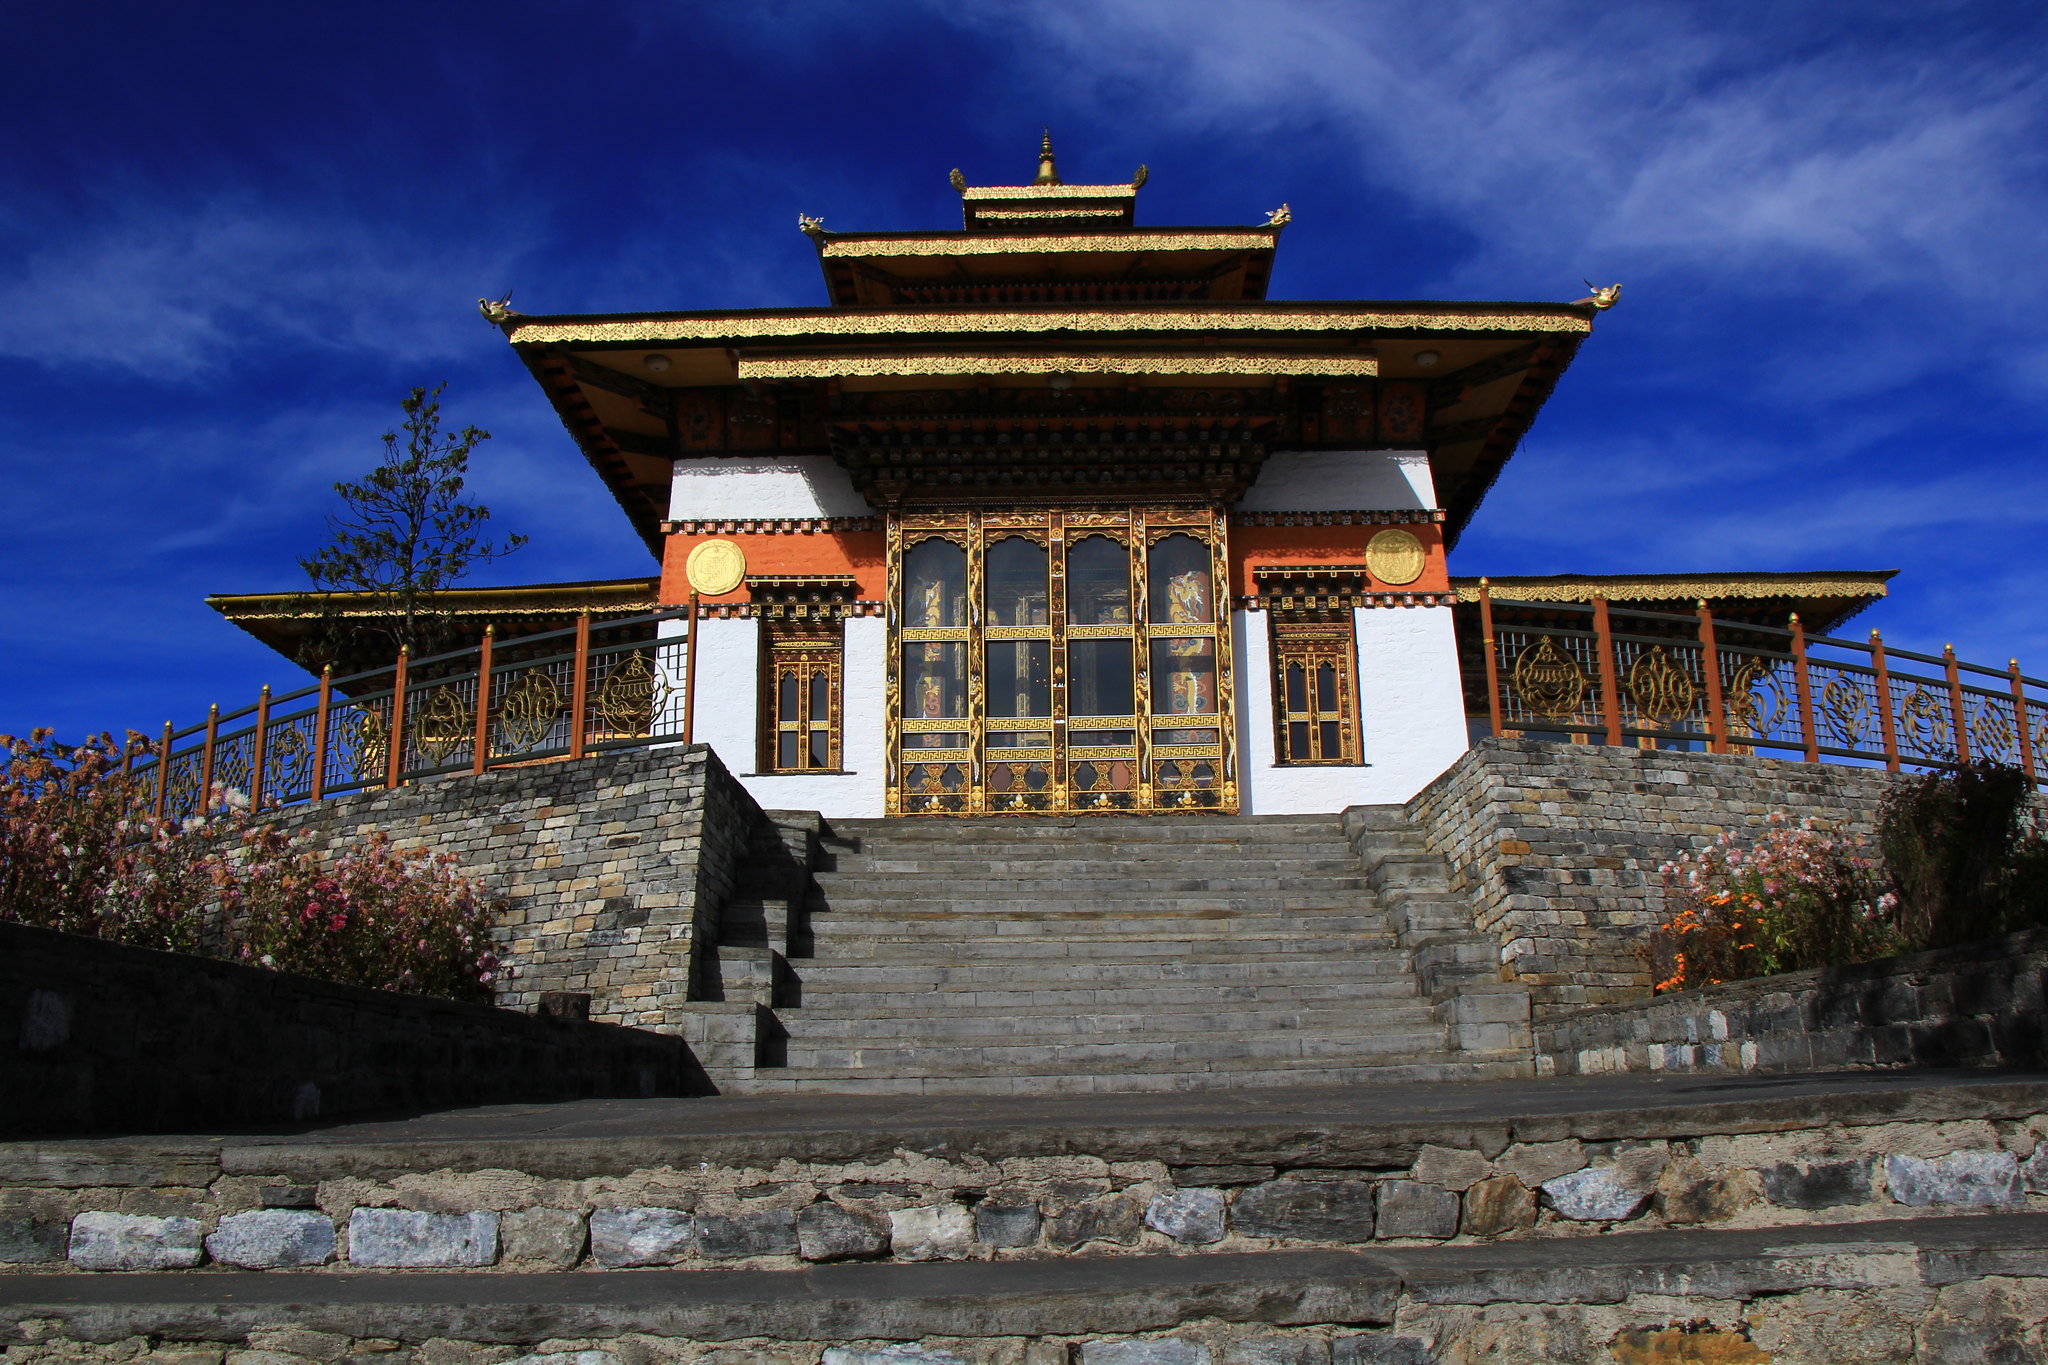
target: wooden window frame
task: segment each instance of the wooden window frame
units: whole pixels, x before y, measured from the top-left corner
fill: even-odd
[[[759,771],[765,774],[843,773],[844,626],[841,620],[772,620],[763,621],[761,684],[761,734]],[[798,717],[782,715],[781,686],[785,674],[794,672],[797,682]],[[826,678],[827,698],[826,715],[822,720],[811,714],[810,701],[814,678],[821,674]],[[798,735],[795,766],[786,766],[781,762],[780,741],[785,732]],[[822,729],[826,736],[826,765],[812,763],[812,737]]]
[[[1358,712],[1358,671],[1355,629],[1350,611],[1280,611],[1269,611],[1269,640],[1276,766],[1297,767],[1364,766]],[[1316,674],[1325,662],[1335,665],[1335,710],[1327,713],[1319,703]],[[1287,673],[1291,663],[1303,666],[1305,708],[1297,712],[1290,707]],[[1305,724],[1308,754],[1296,756],[1289,738],[1292,724]],[[1324,724],[1337,724],[1338,751],[1334,756],[1324,752]]]

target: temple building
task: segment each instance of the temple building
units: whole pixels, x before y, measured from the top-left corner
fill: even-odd
[[[847,816],[1182,812],[1312,813],[1407,799],[1453,762],[1487,718],[1473,580],[1450,578],[1446,558],[1614,291],[1572,303],[1271,301],[1266,287],[1289,215],[1284,205],[1256,227],[1147,227],[1136,222],[1144,167],[1124,185],[1063,184],[1047,141],[1033,184],[973,188],[955,171],[963,222],[957,230],[859,234],[804,217],[830,302],[796,309],[531,316],[486,306],[662,569],[660,579],[474,591],[450,603],[530,623],[552,612],[698,603],[694,739],[709,743],[765,807]],[[1883,594],[1886,574],[1500,579],[1503,611],[1608,596],[1729,607],[1782,625],[1789,609],[1824,627]],[[284,649],[293,626],[280,598],[212,598],[228,618]]]

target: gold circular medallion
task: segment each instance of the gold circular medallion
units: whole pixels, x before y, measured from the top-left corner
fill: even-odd
[[[1366,556],[1368,570],[1376,580],[1392,585],[1404,585],[1413,582],[1421,576],[1427,562],[1427,553],[1419,539],[1405,530],[1391,528],[1378,532],[1369,543]]]
[[[746,564],[744,552],[736,543],[725,539],[712,539],[699,544],[690,551],[686,561],[686,575],[692,589],[703,596],[716,597],[732,592],[745,580]]]

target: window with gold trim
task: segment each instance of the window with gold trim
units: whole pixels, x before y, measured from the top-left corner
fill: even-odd
[[[1355,636],[1349,611],[1310,614],[1270,613],[1277,759],[1282,764],[1354,765],[1361,762],[1358,734]]]
[[[843,648],[843,623],[837,620],[793,621],[764,621],[765,649],[762,771],[769,772],[836,771],[841,767],[842,740],[841,731]]]

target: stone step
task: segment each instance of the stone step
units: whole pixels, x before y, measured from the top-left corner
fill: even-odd
[[[907,963],[976,965],[997,959],[1045,962],[1097,958],[1138,963],[1187,957],[1193,944],[1212,954],[1231,949],[1227,957],[1241,959],[1284,955],[1340,958],[1363,951],[1389,950],[1388,940],[1355,935],[1340,940],[1309,933],[1296,936],[1270,935],[1248,940],[1226,930],[1158,939],[1106,936],[1094,939],[1077,936],[989,936],[953,939],[923,939],[901,936],[819,939],[807,960],[821,963],[881,959]]]
[[[999,1095],[1116,1094],[1251,1089],[1267,1086],[1360,1085],[1457,1082],[1518,1077],[1526,1073],[1526,1061],[1472,1060],[1466,1053],[1430,1052],[1395,1060],[1324,1062],[1267,1058],[1245,1061],[1202,1059],[1113,1071],[1076,1067],[918,1069],[898,1075],[867,1075],[839,1068],[797,1068],[762,1070],[723,1089],[731,1095],[817,1093],[856,1095]]]
[[[1220,925],[1243,937],[1319,935],[1388,939],[1393,931],[1384,915],[1337,908],[1236,913],[1225,910],[1164,910],[1128,911],[1118,908],[997,912],[985,903],[969,902],[958,909],[914,910],[901,905],[850,912],[814,912],[810,922],[813,934],[847,935],[851,938],[949,938],[963,940],[1014,936],[1155,937],[1169,934],[1213,932]]]
[[[828,888],[865,883],[887,884],[904,877],[940,877],[977,882],[1089,883],[1098,882],[1120,885],[1151,879],[1174,883],[1224,878],[1301,883],[1338,883],[1357,890],[1371,889],[1356,861],[1231,858],[1195,859],[1173,858],[1114,860],[1016,860],[965,859],[954,861],[862,858],[859,863],[813,874],[818,885]]]
[[[926,1041],[1041,1036],[1056,1042],[1112,1033],[1122,1040],[1182,1038],[1197,1034],[1241,1035],[1270,1031],[1316,1032],[1328,1036],[1383,1033],[1429,1027],[1435,1022],[1429,1007],[1411,999],[1307,1008],[1276,1005],[1234,1009],[1226,1004],[1138,1010],[1098,1008],[1049,1013],[1028,1008],[1000,1009],[986,1007],[949,1014],[841,1013],[830,1016],[809,1008],[783,1012],[793,1048],[799,1042],[817,1046],[834,1039],[872,1041],[895,1037]]]
[[[886,958],[874,962],[795,959],[789,965],[807,991],[857,989],[862,982],[879,989],[1077,988],[1090,981],[1125,986],[1141,980],[1150,984],[1282,984],[1414,979],[1406,954],[1384,953],[1367,956],[1268,955],[1254,958],[1236,954],[1192,953],[1180,958],[1118,958],[1107,956],[1056,960],[1050,968],[1032,959],[973,962],[946,960],[915,962]]]
[[[892,1044],[886,1040],[875,1045],[809,1044],[793,1035],[788,1044],[787,1064],[790,1069],[821,1068],[935,1075],[954,1069],[970,1071],[1034,1071],[1048,1068],[1102,1072],[1227,1063],[1321,1062],[1403,1059],[1446,1050],[1446,1034],[1442,1027],[1417,1028],[1399,1032],[1365,1030],[1337,1035],[1279,1031],[1251,1036],[1162,1037],[1072,1042],[998,1041],[927,1044],[921,1041]]]
[[[801,1008],[788,1017],[947,1016],[965,1010],[1132,1008],[1163,1011],[1277,1003],[1306,1007],[1405,1001],[1419,998],[1411,973],[1390,971],[1386,978],[1311,984],[1294,981],[1263,985],[1214,982],[1192,985],[1142,985],[1096,988],[1069,988],[1057,982],[1036,988],[939,988],[905,991],[889,985],[835,982],[815,986],[806,976],[801,993]]]
[[[1264,913],[1341,912],[1357,913],[1362,907],[1378,908],[1366,893],[1321,893],[1309,888],[1295,894],[1269,890],[1235,892],[1186,890],[1178,894],[1139,890],[1127,895],[1089,894],[1051,884],[1040,887],[993,890],[981,887],[941,888],[905,883],[893,891],[861,896],[837,894],[812,904],[813,914],[858,915],[875,911],[900,912],[908,909],[957,912],[962,907],[986,908],[990,913],[1010,915],[1034,910],[1107,915],[1121,913],[1240,915]]]

